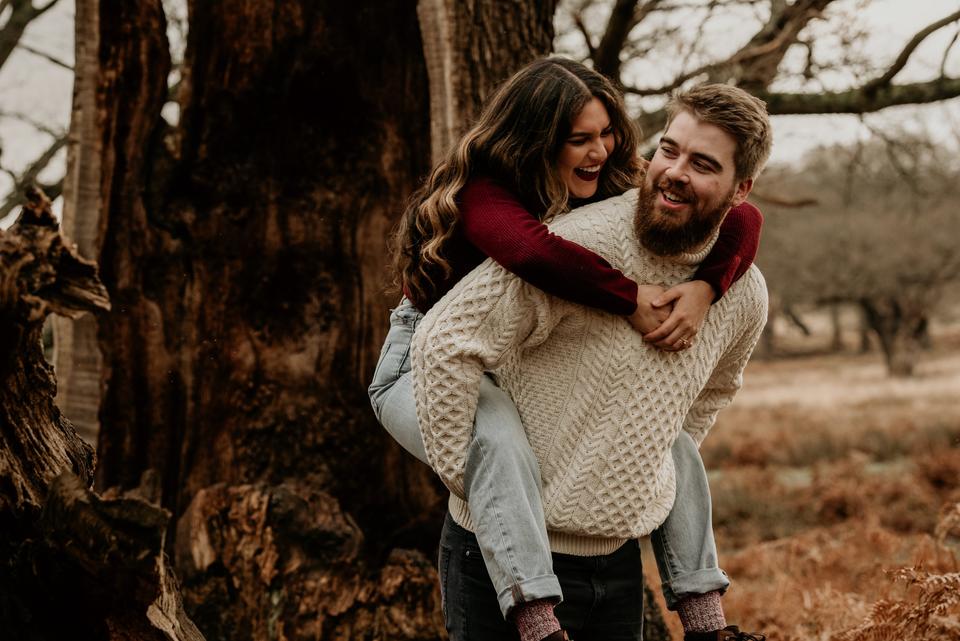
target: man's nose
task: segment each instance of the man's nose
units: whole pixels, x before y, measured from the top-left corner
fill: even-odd
[[[685,161],[677,157],[664,171],[664,175],[672,181],[677,182],[687,182],[688,180],[687,167]]]

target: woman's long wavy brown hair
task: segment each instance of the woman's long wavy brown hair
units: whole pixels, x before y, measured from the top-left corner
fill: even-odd
[[[484,174],[512,188],[524,205],[545,220],[569,209],[569,194],[566,186],[556,170],[556,161],[577,116],[594,96],[604,103],[617,142],[602,171],[593,201],[620,194],[638,184],[640,168],[637,153],[639,130],[627,114],[621,94],[607,78],[579,63],[561,58],[543,58],[527,65],[502,85],[486,104],[477,122],[434,168],[426,182],[412,195],[395,234],[393,245],[393,260],[399,283],[418,307],[425,308],[436,298],[438,284],[450,275],[451,267],[445,255],[445,248],[460,219],[457,196],[473,174]]]

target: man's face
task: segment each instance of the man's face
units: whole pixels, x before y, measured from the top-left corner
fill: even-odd
[[[637,224],[641,242],[653,252],[662,255],[673,255],[699,249],[718,227],[729,209],[745,200],[752,187],[752,179],[736,180],[734,161],[736,142],[732,136],[718,127],[701,121],[686,111],[677,114],[664,134],[648,168],[641,190]]]

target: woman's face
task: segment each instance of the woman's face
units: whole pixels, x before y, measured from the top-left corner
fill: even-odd
[[[564,143],[557,161],[558,172],[568,188],[571,197],[579,199],[591,198],[596,192],[601,169],[615,146],[615,139],[607,111],[600,100],[594,97],[573,120],[571,133]]]

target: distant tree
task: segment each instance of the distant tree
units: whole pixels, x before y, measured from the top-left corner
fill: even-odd
[[[960,156],[954,146],[919,135],[899,132],[880,132],[872,139],[852,147],[828,147],[812,153],[799,171],[770,178],[781,192],[815,196],[816,204],[797,211],[771,209],[759,260],[771,286],[787,304],[802,302],[849,302],[859,305],[884,354],[889,372],[898,377],[911,375],[929,317],[936,313],[949,287],[960,280],[960,251],[954,231],[960,227],[960,210],[955,206],[960,193]]]

